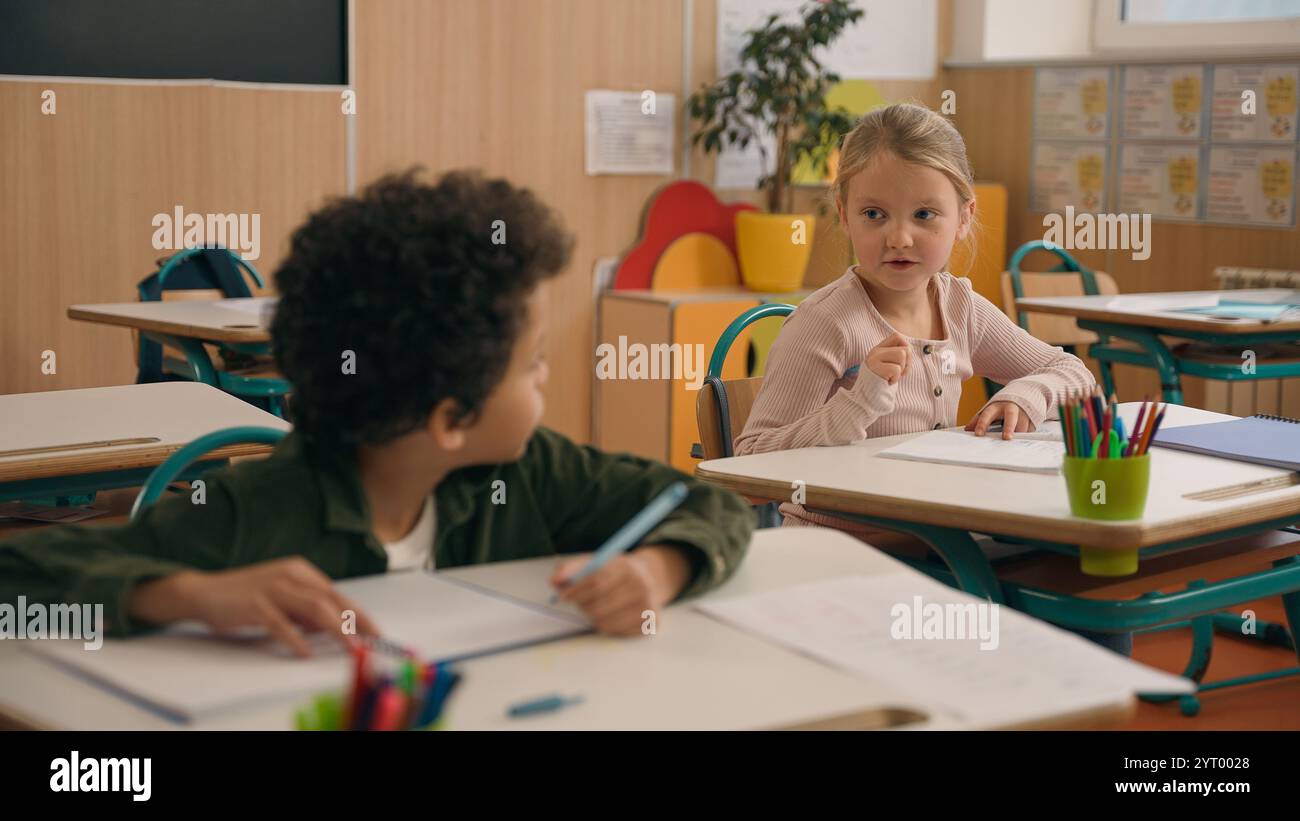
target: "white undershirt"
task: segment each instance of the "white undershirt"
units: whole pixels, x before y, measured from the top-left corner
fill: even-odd
[[[427,499],[417,523],[407,535],[395,542],[382,544],[388,556],[388,572],[415,569],[433,570],[435,563],[433,548],[436,529],[436,505],[431,494]]]

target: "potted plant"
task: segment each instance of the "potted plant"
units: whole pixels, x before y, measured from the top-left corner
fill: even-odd
[[[771,161],[762,136],[771,134],[775,153],[772,173],[763,175],[758,184],[766,198],[767,212],[740,212],[736,218],[737,247],[742,275],[750,289],[766,291],[794,291],[801,285],[808,258],[815,219],[811,214],[792,214],[792,173],[797,164],[805,161],[822,174],[842,135],[852,129],[853,117],[846,109],[827,107],[826,92],[841,80],[836,73],[825,71],[813,51],[828,45],[849,25],[865,14],[848,0],[819,0],[801,8],[799,23],[783,23],[778,15],[770,15],[762,26],[747,32],[739,69],[692,93],[687,102],[689,116],[697,123],[691,144],[703,146],[705,153],[716,153],[725,146],[744,148],[757,141],[765,170]]]

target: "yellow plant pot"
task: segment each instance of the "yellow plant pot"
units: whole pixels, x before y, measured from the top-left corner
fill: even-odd
[[[798,290],[802,285],[811,250],[816,218],[810,214],[771,214],[749,211],[741,211],[736,214],[736,240],[742,279],[749,289],[762,292],[786,292]]]

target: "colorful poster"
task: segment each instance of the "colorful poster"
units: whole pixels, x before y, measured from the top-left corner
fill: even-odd
[[[1168,66],[1128,66],[1124,68],[1122,88],[1122,137],[1138,139],[1200,139],[1202,132],[1202,90],[1204,71],[1202,64]]]
[[[1105,185],[1107,162],[1107,146],[1103,144],[1073,142],[1039,142],[1035,144],[1031,175],[1030,210],[1036,212],[1054,212],[1063,210],[1067,205],[1080,212],[1096,212],[1102,209],[1106,199]]]
[[[1240,65],[1219,65],[1214,67],[1212,122],[1212,140],[1219,141],[1294,142],[1297,138],[1297,85],[1300,80],[1300,64],[1244,64]]]
[[[1296,150],[1292,147],[1281,148],[1261,147],[1232,147],[1214,146],[1210,149],[1206,220],[1280,227],[1292,227],[1295,221]]]
[[[1109,105],[1111,68],[1080,67],[1076,68],[1041,68],[1036,71],[1034,121],[1035,136],[1042,138],[1071,139],[1106,139],[1109,133],[1110,112]]]
[[[1200,205],[1199,178],[1201,149],[1199,145],[1149,144],[1126,144],[1121,146],[1117,187],[1118,195],[1117,210],[1124,213],[1151,214],[1154,219],[1191,220],[1198,216]]]

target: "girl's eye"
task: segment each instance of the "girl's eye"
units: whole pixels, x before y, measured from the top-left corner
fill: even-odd
[[[863,215],[869,220],[874,220],[883,216],[883,212],[879,209],[875,208],[868,208],[863,210]]]
[[[921,209],[916,212],[916,216],[920,219],[926,221],[933,219],[938,215],[931,209]]]

